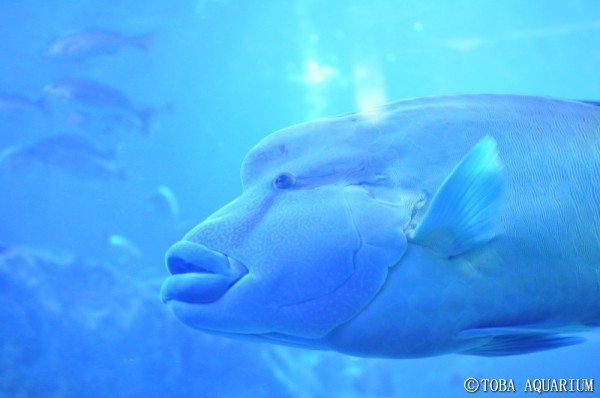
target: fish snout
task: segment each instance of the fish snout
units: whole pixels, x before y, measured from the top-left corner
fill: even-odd
[[[162,299],[165,303],[171,300],[200,304],[209,303],[217,300],[222,296],[241,278],[248,273],[247,268],[237,261],[226,255],[208,248],[204,245],[188,241],[180,241],[172,246],[166,253],[167,270],[173,275],[167,279],[163,285],[161,292]]]

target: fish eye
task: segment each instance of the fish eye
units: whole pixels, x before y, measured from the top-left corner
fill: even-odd
[[[281,189],[286,189],[294,185],[296,181],[296,179],[294,175],[290,173],[286,172],[284,172],[277,176],[273,182],[273,186],[276,188]]]

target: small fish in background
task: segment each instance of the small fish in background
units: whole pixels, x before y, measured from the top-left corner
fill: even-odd
[[[121,91],[106,84],[88,79],[62,79],[47,85],[43,89],[45,101],[52,103],[56,106],[65,105],[71,108],[71,114],[78,114],[82,118],[86,116],[113,120],[116,124],[129,120],[135,121],[142,133],[147,136],[150,132],[151,122],[155,115],[164,109],[156,107],[142,107],[135,104]]]
[[[45,153],[78,153],[88,156],[101,158],[105,160],[114,160],[117,151],[115,147],[101,147],[82,135],[67,133],[60,133],[44,138],[32,146]]]
[[[44,133],[50,129],[55,120],[50,110],[46,105],[42,98],[31,97],[20,93],[12,92],[0,91],[0,153],[5,147],[21,143],[31,142],[41,137]],[[0,162],[2,167],[6,166],[5,162]]]
[[[148,208],[153,212],[162,215],[171,219],[179,219],[179,204],[175,195],[171,189],[164,185],[158,185],[152,192],[149,198]]]
[[[115,160],[116,149],[112,148],[103,148],[98,146],[91,141],[84,137],[73,134],[58,134],[40,140],[27,148],[34,158],[49,168],[57,168],[77,178],[85,180],[119,180],[124,181],[128,178],[126,171],[119,166]]]
[[[110,234],[107,239],[107,243],[110,254],[118,265],[139,265],[141,262],[142,252],[138,246],[129,239],[119,234]]]
[[[0,151],[0,172],[12,173],[13,172],[27,167],[31,165],[33,158],[29,154],[25,147],[20,145],[11,145],[11,146],[4,148]]]
[[[143,51],[147,51],[153,38],[153,34],[144,34],[132,36],[128,36],[115,31],[103,28],[90,27],[82,30],[67,33],[50,42],[41,55],[47,58],[61,60],[81,60],[103,55],[108,55],[113,54],[126,47],[133,48]]]
[[[127,180],[127,172],[119,166],[115,160],[115,149],[107,149],[99,147],[84,137],[71,134],[57,134],[37,141],[30,145],[14,145],[4,150],[0,155],[0,169],[12,171],[17,168],[22,168],[36,162],[41,164],[47,169],[56,169],[80,179],[87,180]]]
[[[19,113],[36,112],[40,112],[46,114],[47,110],[43,100],[34,100],[23,95],[5,92],[0,92],[0,115],[6,115],[10,117],[15,114]]]

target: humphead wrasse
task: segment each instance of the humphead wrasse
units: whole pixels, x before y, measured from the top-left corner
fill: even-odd
[[[166,261],[171,276],[163,283],[162,298],[179,319],[196,328],[220,336],[337,351],[356,356],[406,358],[454,353],[489,356],[528,353],[582,342],[577,333],[600,325],[600,107],[593,103],[508,95],[475,95],[424,98],[397,102],[370,111],[317,120],[274,132],[253,148],[242,163],[243,194],[198,225],[168,251]]]

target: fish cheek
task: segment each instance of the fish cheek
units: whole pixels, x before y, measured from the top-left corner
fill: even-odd
[[[276,315],[278,332],[305,338],[320,338],[359,314],[374,298],[386,282],[389,267],[397,263],[406,249],[406,241],[400,224],[385,232],[377,229],[384,225],[393,223],[389,216],[390,209],[383,206],[379,209],[376,202],[365,191],[347,192],[347,188],[337,186],[327,188],[329,194],[321,196],[323,200],[315,201],[313,191],[306,205],[318,203],[316,207],[303,213],[303,223],[312,233],[304,234],[299,226],[293,226],[294,233],[305,241],[297,247],[301,249],[295,254],[303,260],[297,262],[294,269],[287,267],[292,263],[288,262],[285,267],[294,277],[287,280],[280,294],[286,294],[286,304],[280,306]],[[300,293],[291,300],[292,291]]]
[[[359,243],[348,217],[342,198],[334,192],[325,188],[308,191],[287,192],[274,199],[261,221],[250,234],[247,246],[255,251],[257,261],[261,263],[254,271],[255,277],[267,280],[273,284],[279,303],[285,305],[318,297],[336,288],[351,275],[353,268],[351,263],[352,253],[357,248]]]
[[[273,323],[273,331],[287,335],[308,338],[321,337],[355,313],[343,300],[339,300],[339,291],[355,274],[354,254],[359,248],[360,243],[339,188],[326,186],[314,189],[293,191],[278,195],[254,235],[259,239],[248,242],[253,248],[264,247],[260,251],[265,257],[256,259],[260,262],[254,275],[265,288],[270,303],[277,308]]]

